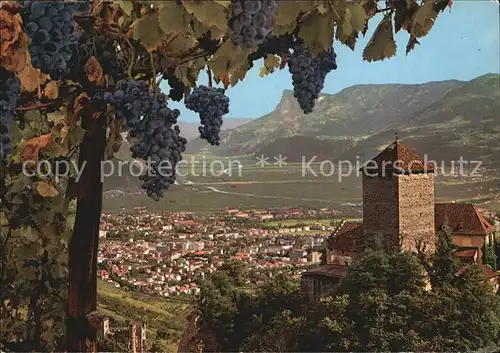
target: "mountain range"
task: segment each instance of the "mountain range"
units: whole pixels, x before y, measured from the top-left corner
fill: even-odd
[[[314,155],[331,159],[351,159],[358,157],[363,161],[391,142],[396,134],[419,153],[432,155],[432,159],[454,160],[460,157],[485,161],[498,160],[500,129],[500,74],[488,74],[469,81],[452,80],[419,84],[385,84],[359,85],[347,88],[336,94],[323,94],[318,98],[314,112],[307,115],[303,114],[290,90],[284,91],[281,100],[274,110],[262,117],[221,133],[221,147],[211,147],[199,138],[189,141],[187,153],[197,153],[205,149],[218,156],[232,156],[253,154],[275,156],[282,154],[290,161],[300,161],[302,156]]]
[[[211,146],[198,137],[198,123],[180,123],[181,132],[188,140],[187,153],[197,153],[209,151],[214,155],[227,157],[245,155],[276,157],[284,156],[287,162],[300,162],[316,156],[316,161],[329,160],[333,161],[344,160],[364,162],[375,155],[393,141],[396,133],[406,144],[422,155],[427,154],[429,159],[444,163],[447,167],[450,161],[460,160],[481,161],[500,169],[500,74],[488,74],[469,81],[454,80],[411,85],[395,84],[360,85],[347,88],[337,94],[322,94],[318,99],[314,112],[304,116],[290,90],[284,92],[281,100],[273,111],[259,119],[225,119],[220,148]],[[108,178],[104,186],[106,190],[137,187],[140,183],[136,177],[126,174],[121,176]],[[115,160],[132,160],[128,142],[124,140],[119,152],[115,154]]]

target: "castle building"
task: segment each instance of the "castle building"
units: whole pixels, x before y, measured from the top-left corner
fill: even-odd
[[[383,243],[384,247],[412,252],[422,251],[431,254],[435,251],[437,237],[444,231],[451,233],[454,242],[458,247],[457,255],[465,264],[476,263],[482,265],[482,249],[485,243],[490,244],[493,239],[494,227],[489,224],[472,204],[435,203],[434,174],[434,166],[428,163],[415,152],[396,139],[393,143],[361,168],[363,195],[363,222],[342,222],[332,233],[326,241],[326,264],[302,274],[301,287],[313,303],[329,293],[336,285],[339,279],[346,275],[347,269],[361,254],[365,244],[377,236]],[[498,274],[486,268],[484,273],[496,282]]]

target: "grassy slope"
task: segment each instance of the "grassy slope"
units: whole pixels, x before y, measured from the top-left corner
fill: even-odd
[[[150,344],[154,341],[159,330],[166,331],[170,334],[170,338],[166,340],[160,340],[163,347],[171,352],[177,352],[177,345],[186,325],[186,318],[192,308],[188,301],[187,303],[177,299],[164,299],[138,293],[130,292],[126,292],[108,283],[98,280],[98,310],[102,313],[110,318],[112,327],[126,326],[127,321],[135,321],[139,323],[146,323],[147,327],[147,339]]]

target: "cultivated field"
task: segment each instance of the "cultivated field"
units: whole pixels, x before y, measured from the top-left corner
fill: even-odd
[[[352,175],[348,175],[346,167],[339,172],[335,164],[333,171],[330,164],[311,163],[308,167],[301,163],[290,163],[280,166],[271,164],[277,162],[270,157],[268,166],[256,165],[257,159],[249,157],[215,159],[215,157],[209,155],[197,156],[193,155],[185,158],[186,162],[197,162],[183,165],[179,170],[178,184],[171,187],[162,201],[155,202],[142,195],[136,185],[128,189],[126,194],[113,197],[113,192],[108,192],[105,196],[105,210],[110,212],[130,207],[144,205],[153,210],[189,211],[196,212],[212,212],[225,207],[245,208],[286,207],[336,208],[351,204],[359,204],[362,200],[362,188],[361,177],[357,167],[353,168]],[[488,171],[481,177],[450,177],[436,176],[436,199],[444,201],[457,201],[472,200],[481,203],[498,194],[498,179],[494,179],[495,171]]]

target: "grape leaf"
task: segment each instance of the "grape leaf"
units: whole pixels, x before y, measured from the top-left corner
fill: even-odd
[[[346,45],[354,51],[356,42],[359,36],[359,32],[364,33],[367,28],[367,21],[369,16],[364,6],[359,3],[340,3],[336,2],[333,21],[337,24],[336,29],[335,38],[345,45]]]
[[[54,197],[59,195],[59,192],[55,186],[46,181],[38,181],[36,184],[36,189],[38,193],[39,194],[43,197]]]
[[[59,94],[58,89],[59,91],[58,83],[55,81],[52,81],[48,82],[44,89],[44,93],[43,91],[44,96],[48,98],[53,100],[58,98]]]
[[[87,61],[84,67],[84,68],[86,75],[90,82],[93,82],[99,85],[103,85],[104,83],[104,75],[103,70],[98,60],[93,56],[87,60]]]
[[[43,150],[44,154],[52,158],[56,158],[62,156],[67,155],[69,149],[65,147],[66,144],[61,145],[52,140],[47,146],[43,148]]]
[[[412,20],[415,13],[419,7],[415,0],[405,0],[407,6],[401,7],[396,7],[395,12],[394,18],[395,32],[397,33],[401,28],[410,29]]]
[[[410,38],[407,44],[406,49],[406,55],[408,55],[410,51],[412,51],[415,47],[415,45],[420,44],[415,36],[410,36]]]
[[[174,39],[167,44],[166,49],[167,52],[172,53],[186,52],[190,49],[194,48],[197,43],[196,39],[194,38],[190,35],[186,33],[182,33],[178,35],[174,38]]]
[[[315,0],[307,0],[303,1],[289,1],[291,2],[281,1],[277,2],[278,6],[276,14],[276,19],[275,28],[278,27],[291,24],[296,22],[298,17],[302,13],[306,13],[312,10],[317,6],[318,6],[323,2]]]
[[[325,3],[322,3],[317,7],[318,13],[322,15],[327,13],[328,11],[329,13],[329,8],[325,6]]]
[[[246,63],[248,54],[254,49],[250,48],[246,48],[236,47],[232,44],[230,40],[226,40],[217,51],[214,55],[209,62],[210,67],[212,71],[216,77],[222,77],[222,75],[226,73],[230,75],[235,70]]]
[[[352,50],[354,51],[355,49],[355,45],[357,41],[359,34],[359,32],[354,31],[349,35],[345,35],[341,26],[337,28],[336,36],[337,40],[338,40],[343,44],[347,46]]]
[[[195,87],[198,79],[199,72],[200,71],[193,68],[177,66],[174,73],[177,78],[183,83],[185,87]]]
[[[231,1],[229,0],[214,0],[214,2],[219,4],[223,6],[227,9],[229,9],[231,4]]]
[[[47,113],[47,119],[49,122],[53,122],[55,125],[62,124],[64,125],[66,121],[66,116],[60,111],[54,111],[56,112]]]
[[[364,30],[366,22],[368,18],[368,16],[365,9],[361,4],[357,3],[352,3],[354,4],[348,4],[348,6],[346,10],[346,19],[347,17],[347,12],[349,12],[350,21],[354,31],[359,31],[357,32]]]
[[[133,26],[133,37],[141,42],[142,45],[149,51],[154,50],[161,42],[165,35],[159,26],[159,22],[158,13],[151,13],[137,19],[132,26]]]
[[[178,5],[173,1],[163,1],[159,10],[159,25],[162,31],[166,33],[173,32],[183,33],[189,29],[189,25],[193,18],[186,10],[183,6]]]
[[[229,88],[230,82],[229,74],[226,72],[219,76],[215,76],[214,80],[218,85],[221,80],[225,89]]]
[[[393,57],[396,53],[396,46],[393,35],[392,18],[390,14],[384,16],[384,18],[379,24],[374,33],[372,37],[365,48],[363,54],[363,59],[369,62],[373,61],[377,61]]]
[[[264,65],[260,70],[260,74],[259,72],[260,77],[263,77],[274,72],[274,69],[280,67],[280,59],[278,56],[272,55],[267,55],[267,56],[264,60]]]
[[[133,1],[129,0],[120,0],[119,3],[119,5],[123,12],[130,16],[132,15],[132,10],[133,12],[134,6]]]
[[[415,13],[410,33],[417,38],[420,38],[426,36],[434,24],[437,17],[438,13],[434,7],[436,1],[426,1]]]
[[[81,126],[77,125],[71,128],[70,128],[65,140],[65,141],[68,145],[68,149],[70,149],[76,146],[79,146],[83,140],[86,130],[81,127]]]
[[[239,81],[243,81],[249,69],[249,66],[247,62],[231,72],[230,79],[231,87],[234,87]]]
[[[310,53],[314,56],[327,49],[331,48],[333,45],[333,18],[330,12],[324,15],[320,15],[317,11],[315,11],[305,17],[301,25],[299,36],[304,39],[305,43],[309,46]]]
[[[52,137],[50,133],[36,137],[29,140],[22,146],[20,150],[19,157],[20,162],[25,162],[29,161],[38,162],[38,156],[40,149],[48,145],[52,141]]]
[[[187,12],[191,14],[202,23],[209,27],[213,26],[218,28],[223,31],[227,31],[227,18],[228,12],[226,7],[218,2],[210,1],[203,1],[184,0],[182,3],[187,11]]]
[[[437,12],[439,13],[443,11],[448,7],[451,9],[453,2],[452,0],[437,0],[437,1],[434,7]]]

